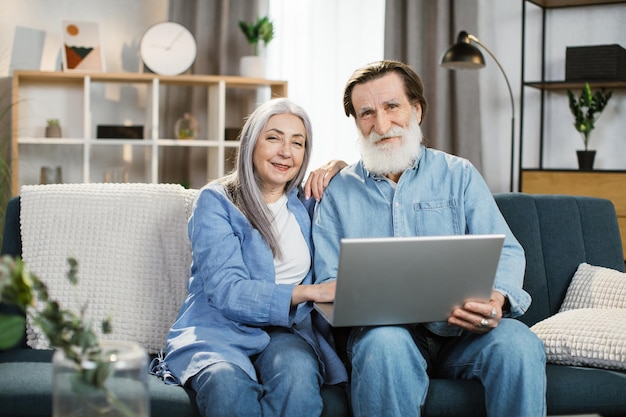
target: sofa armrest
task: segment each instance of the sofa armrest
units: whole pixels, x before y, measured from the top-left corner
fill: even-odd
[[[20,229],[20,196],[15,196],[9,200],[6,209],[4,223],[4,228],[1,255],[9,255],[14,257],[21,256],[22,252],[22,245]]]

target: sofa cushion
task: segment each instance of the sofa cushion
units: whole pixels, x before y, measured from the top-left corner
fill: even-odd
[[[626,409],[626,396],[623,389],[626,385],[626,372],[614,371],[595,368],[555,365],[549,363],[546,367],[547,382],[547,407],[548,415],[574,415],[587,414],[606,417],[613,416],[623,416]]]
[[[612,269],[590,265],[582,262],[579,266],[569,286],[563,303],[559,311],[565,311],[573,309],[588,308],[626,308],[626,274]]]
[[[52,415],[51,393],[52,387],[52,350],[38,350],[26,348],[4,352],[0,352],[0,373],[2,380],[0,387],[0,415],[9,416],[48,417]],[[151,417],[200,417],[195,401],[195,395],[192,391],[177,385],[166,384],[160,379],[153,375],[148,375],[148,385],[150,396]],[[348,406],[346,399],[345,389],[340,386],[323,386],[321,392],[324,402],[324,408],[321,417],[344,417],[349,415]]]
[[[21,212],[22,256],[27,266],[47,284],[51,296],[67,308],[78,309],[88,300],[87,316],[97,323],[108,316],[112,318],[113,333],[104,335],[97,324],[94,329],[102,339],[131,340],[141,344],[152,354],[164,348],[167,333],[186,295],[186,283],[190,269],[191,251],[187,233],[187,222],[196,192],[173,184],[53,184],[21,187]],[[48,343],[38,329],[29,324],[27,331],[27,343],[33,348],[48,348]],[[74,257],[78,262],[78,287],[71,286],[66,277],[67,257]]]
[[[559,313],[530,327],[544,343],[546,350],[546,358],[549,363],[568,365],[589,366],[602,368],[626,370],[626,297],[626,274],[607,268],[594,266],[581,262],[571,281]]]
[[[499,207],[513,233],[523,247],[526,255],[526,269],[524,287],[532,296],[532,304],[526,313],[518,319],[530,326],[558,312],[570,282],[580,263],[586,262],[593,265],[599,265],[620,271],[624,271],[624,264],[621,240],[614,206],[610,200],[592,197],[553,195],[535,195],[520,193],[502,193],[493,195]]]
[[[584,308],[561,312],[532,326],[531,330],[542,340],[545,346],[547,362],[564,365],[587,366],[610,369],[626,370],[626,309],[611,309]]]

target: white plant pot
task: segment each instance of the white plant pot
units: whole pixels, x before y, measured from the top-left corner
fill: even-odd
[[[264,57],[258,56],[242,56],[240,63],[240,72],[241,76],[245,77],[254,78],[265,78],[265,61]]]

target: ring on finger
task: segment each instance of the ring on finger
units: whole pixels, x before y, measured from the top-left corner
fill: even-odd
[[[495,307],[493,307],[491,313],[489,317],[491,318],[495,318],[497,316],[497,312]]]
[[[483,328],[487,327],[489,323],[487,319],[486,318],[482,318],[482,319],[478,325],[478,327]]]

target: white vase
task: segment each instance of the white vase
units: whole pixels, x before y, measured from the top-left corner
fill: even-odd
[[[245,77],[254,78],[265,78],[265,61],[264,57],[258,56],[242,56],[240,63],[240,72],[241,76]]]
[[[107,341],[101,343],[104,354],[100,362],[87,360],[83,361],[80,370],[75,363],[66,357],[63,351],[57,350],[53,356],[53,417],[150,417],[150,404],[148,384],[148,357],[144,348],[135,343],[118,341],[114,342]],[[102,388],[87,382],[83,375],[103,382]],[[104,365],[97,367],[99,363]]]

